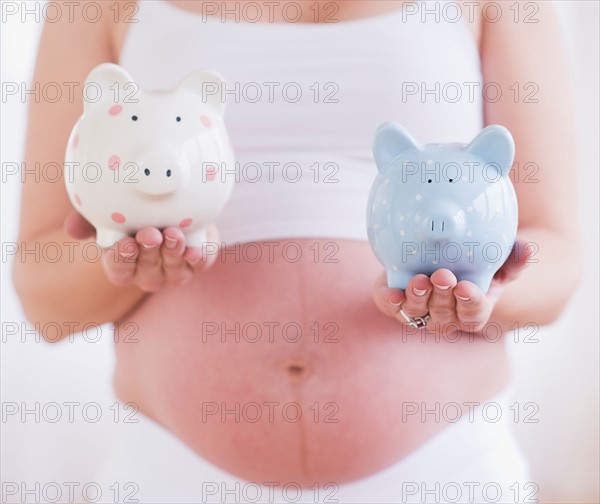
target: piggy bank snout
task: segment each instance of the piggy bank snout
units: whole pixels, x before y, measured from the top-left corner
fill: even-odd
[[[451,204],[444,204],[442,203],[423,208],[422,215],[422,232],[429,238],[435,240],[446,239],[454,237],[463,232],[465,226],[464,215],[458,206]]]
[[[188,170],[187,162],[175,153],[167,151],[155,151],[140,157],[138,164],[137,190],[144,194],[154,196],[159,196],[171,194],[181,186]]]

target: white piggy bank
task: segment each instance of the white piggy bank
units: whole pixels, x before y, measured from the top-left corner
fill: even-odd
[[[84,87],[84,112],[72,130],[66,151],[65,166],[65,180],[68,194],[73,205],[97,230],[96,242],[102,247],[107,247],[146,226],[161,228],[179,226],[186,236],[186,245],[200,247],[205,243],[207,229],[220,213],[231,194],[235,182],[234,157],[223,121],[224,106],[219,93],[207,93],[208,89],[219,89],[224,80],[216,72],[205,70],[195,71],[170,91],[142,91],[124,69],[117,65],[106,63],[91,70]]]

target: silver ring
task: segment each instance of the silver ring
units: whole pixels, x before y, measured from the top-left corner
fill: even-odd
[[[404,313],[401,307],[399,312],[406,321],[408,325],[417,329],[426,327],[431,315],[428,313],[420,317],[410,317]]]

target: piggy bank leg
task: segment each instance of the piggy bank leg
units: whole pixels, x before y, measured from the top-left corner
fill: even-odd
[[[124,232],[112,229],[102,228],[97,228],[96,233],[96,241],[98,245],[102,248],[106,248],[110,247],[123,238],[124,238],[128,235]]]
[[[197,248],[202,248],[207,241],[207,231],[208,230],[204,229],[193,231],[186,234],[186,246]]]
[[[411,273],[403,271],[396,271],[389,269],[387,271],[387,277],[388,287],[393,288],[399,288],[405,290],[409,282],[413,275]]]

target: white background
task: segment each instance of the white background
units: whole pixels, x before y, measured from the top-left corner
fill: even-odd
[[[598,248],[599,128],[599,2],[593,1],[557,2],[572,57],[572,73],[576,90],[581,166],[581,205],[583,218],[581,224],[585,241],[585,276],[577,292],[562,318],[554,325],[542,328],[537,335],[538,344],[511,343],[514,383],[518,401],[539,403],[538,424],[517,423],[517,434],[533,468],[533,480],[540,485],[544,502],[599,502],[599,405]],[[110,421],[110,389],[113,358],[110,338],[104,337],[97,343],[78,341],[58,345],[36,344],[34,334],[28,334],[24,344],[20,335],[8,335],[15,323],[22,330],[23,314],[11,284],[9,260],[3,250],[1,288],[2,297],[1,398],[5,409],[12,403],[43,401],[75,401],[84,405],[94,400],[103,406],[104,417],[96,424],[81,422],[36,423],[32,414],[24,424],[15,417],[2,418],[0,480],[5,481],[87,481],[106,446],[106,422]],[[27,82],[31,78],[41,25],[31,19],[22,24],[16,16],[2,24],[2,82]],[[2,161],[22,160],[27,110],[18,100],[12,99],[2,104]],[[20,191],[19,176],[6,177],[3,164],[1,235],[2,243],[16,242]],[[560,288],[549,281],[548,289]],[[560,194],[555,194],[556,202],[560,205]]]

